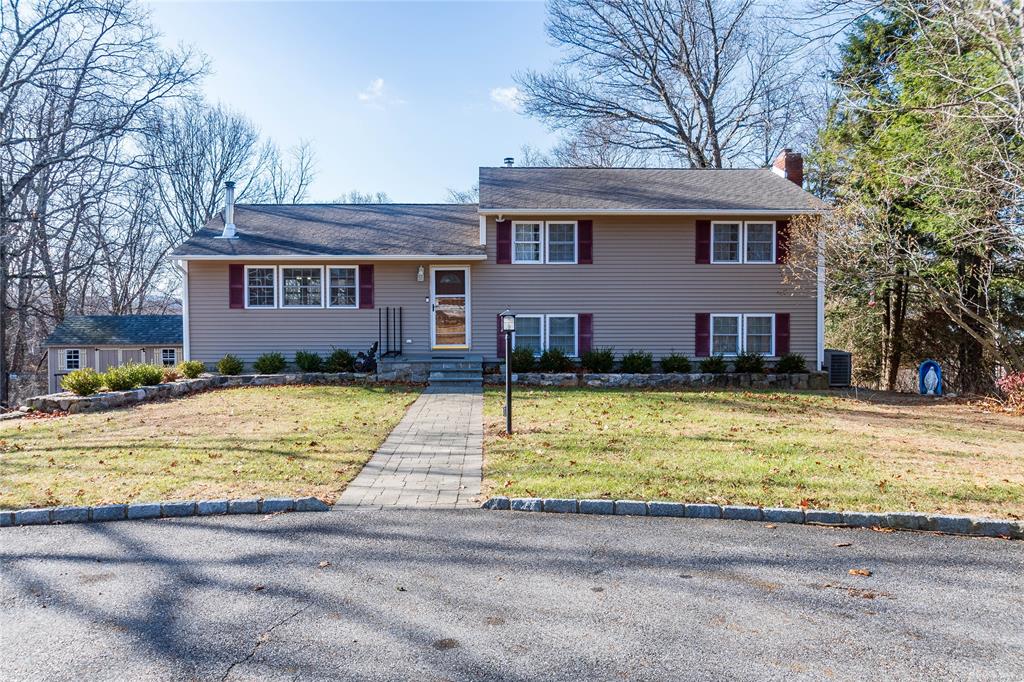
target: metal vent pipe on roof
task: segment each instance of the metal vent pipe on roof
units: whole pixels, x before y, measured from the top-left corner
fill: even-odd
[[[513,167],[514,163],[514,157],[505,157],[503,161],[504,161],[504,165],[507,167]]]
[[[222,235],[223,238],[234,238],[236,235],[236,230],[234,222],[235,184],[232,180],[225,182],[225,196],[224,219],[225,223]]]

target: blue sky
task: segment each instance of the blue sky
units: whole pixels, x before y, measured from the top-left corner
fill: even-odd
[[[444,201],[447,187],[467,188],[475,182],[478,165],[499,165],[503,156],[516,155],[523,143],[546,149],[555,141],[543,125],[515,111],[509,96],[515,72],[529,68],[546,69],[557,55],[544,33],[545,9],[543,2],[157,2],[150,4],[154,23],[167,42],[191,44],[209,56],[213,72],[203,84],[209,100],[219,101],[250,118],[263,132],[285,148],[307,138],[316,150],[319,174],[308,199],[328,201],[350,190],[385,191],[396,201]]]

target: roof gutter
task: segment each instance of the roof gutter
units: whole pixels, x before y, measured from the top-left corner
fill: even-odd
[[[321,260],[364,261],[460,261],[487,260],[486,254],[450,255],[413,254],[399,255],[306,254],[268,255],[234,254],[196,255],[173,254],[167,257],[172,260],[191,261],[238,261],[242,260],[250,262],[304,262]]]
[[[582,208],[578,209],[524,208],[509,208],[503,209],[481,208],[477,211],[481,215],[519,216],[552,215],[576,216],[583,215],[644,216],[730,216],[743,215],[766,216],[780,216],[828,213],[831,208],[807,209],[649,209],[604,209]]]

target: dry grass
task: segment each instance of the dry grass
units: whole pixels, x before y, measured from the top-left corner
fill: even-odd
[[[1024,418],[952,403],[927,400],[867,400],[803,393],[719,391],[697,392],[629,392],[609,390],[547,389],[518,392],[514,411],[518,433],[511,440],[502,436],[501,392],[488,390],[486,402],[485,474],[493,495],[670,500],[868,510],[917,510],[1024,518]]]
[[[48,419],[0,422],[0,508],[103,503],[152,500],[260,496],[315,496],[331,501],[357,473],[419,394],[417,389],[395,387],[286,386],[219,390],[168,402],[143,404],[129,409]]]

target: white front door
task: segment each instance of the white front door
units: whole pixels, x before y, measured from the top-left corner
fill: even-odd
[[[470,270],[468,266],[439,266],[431,268],[431,329],[432,349],[468,349],[470,345]]]

